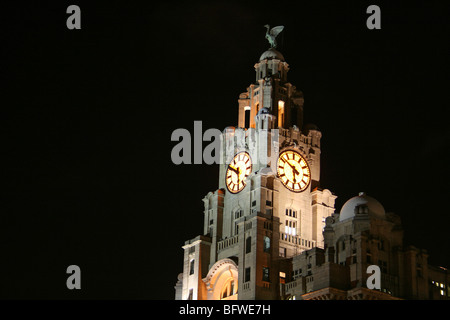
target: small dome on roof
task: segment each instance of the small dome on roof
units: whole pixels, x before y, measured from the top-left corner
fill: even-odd
[[[342,221],[347,219],[352,218],[356,215],[357,208],[361,206],[367,207],[368,211],[367,213],[372,217],[381,218],[381,219],[385,217],[385,210],[379,201],[371,197],[366,195],[364,192],[360,192],[359,195],[348,200],[343,206],[341,210],[339,220]]]
[[[271,114],[270,110],[266,107],[261,108],[258,112],[257,115],[270,114]]]

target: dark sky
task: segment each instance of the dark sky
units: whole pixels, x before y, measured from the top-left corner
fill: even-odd
[[[305,95],[304,122],[316,124],[322,132],[321,186],[337,194],[337,212],[345,201],[363,191],[379,200],[386,209],[401,215],[405,232],[405,243],[429,250],[431,264],[450,267],[449,208],[450,153],[449,104],[449,12],[443,1],[396,2],[364,1],[313,1],[241,3],[237,1],[135,2],[124,1],[54,2],[38,1],[2,8],[2,58],[0,73],[3,79],[1,102],[3,178],[2,207],[0,218],[0,297],[24,299],[173,299],[177,275],[182,271],[183,243],[203,232],[203,197],[218,187],[218,167],[205,165],[174,165],[171,161],[171,132],[180,127],[193,132],[194,120],[202,120],[204,129],[237,125],[238,96],[256,79],[253,66],[268,47],[264,25],[284,25],[285,29],[278,39],[279,47],[290,66],[289,79]],[[66,267],[72,264],[80,265],[82,275],[82,291],[69,291],[66,287]],[[72,3],[81,7],[82,30],[68,30],[66,9]],[[366,9],[372,3],[381,7],[382,30],[368,30]]]

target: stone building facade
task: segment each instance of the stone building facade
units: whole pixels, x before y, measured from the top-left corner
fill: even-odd
[[[272,48],[263,53],[255,65],[256,79],[238,99],[238,127],[226,127],[222,135],[222,150],[218,189],[207,194],[204,199],[204,223],[203,234],[185,242],[183,269],[175,286],[175,299],[180,300],[322,299],[442,299],[449,298],[446,269],[428,266],[426,250],[404,246],[400,217],[392,213],[387,213],[378,201],[363,193],[347,201],[339,213],[335,213],[335,195],[329,190],[320,187],[320,173],[321,133],[315,125],[303,125],[303,94],[287,80],[289,66],[280,52]],[[369,265],[379,265],[381,272],[381,290],[367,289],[367,271]]]

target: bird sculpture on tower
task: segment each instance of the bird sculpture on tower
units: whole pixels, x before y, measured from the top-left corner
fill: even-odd
[[[265,25],[265,26],[267,29],[265,37],[269,42],[269,43],[271,46],[271,48],[276,48],[277,44],[276,42],[276,38],[280,32],[284,29],[284,26],[279,26],[273,27],[271,30],[269,25]]]

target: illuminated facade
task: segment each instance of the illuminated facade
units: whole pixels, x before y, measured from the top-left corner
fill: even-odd
[[[335,212],[335,195],[320,185],[321,133],[315,125],[303,125],[303,93],[286,80],[289,66],[280,52],[272,48],[263,53],[255,65],[256,79],[238,99],[238,127],[226,127],[223,133],[223,153],[219,173],[219,188],[204,197],[204,223],[203,234],[185,242],[183,270],[175,287],[176,300],[323,299],[375,299],[448,297],[448,286],[442,269],[428,266],[426,251],[411,247],[403,248],[403,235],[398,215],[386,212],[378,201],[362,193],[348,201],[339,214]],[[372,264],[380,265],[382,290],[371,290],[366,288],[366,267]]]

